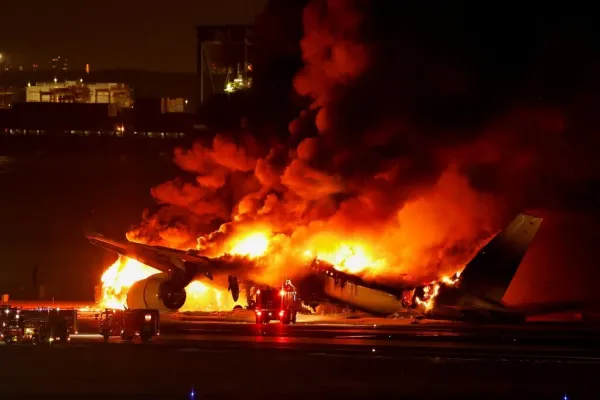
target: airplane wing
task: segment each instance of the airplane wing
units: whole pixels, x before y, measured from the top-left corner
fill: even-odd
[[[198,274],[202,274],[213,280],[212,273],[215,268],[222,268],[222,263],[204,256],[192,254],[186,251],[171,249],[164,247],[153,246],[126,241],[121,241],[108,238],[96,233],[85,235],[90,243],[116,253],[123,256],[134,259],[142,263],[152,267],[162,272],[189,282]]]
[[[126,257],[131,258],[169,275],[169,281],[172,286],[184,288],[193,280],[201,275],[213,280],[213,272],[232,273],[239,271],[239,264],[233,260],[225,258],[221,259],[214,259],[187,251],[177,250],[159,246],[152,246],[133,242],[114,240],[97,233],[86,234],[86,237],[90,243]],[[228,289],[231,293],[235,302],[238,298],[240,291],[237,277],[229,275],[228,279],[229,285]]]

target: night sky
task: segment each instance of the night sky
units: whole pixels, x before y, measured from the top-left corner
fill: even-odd
[[[83,69],[87,62],[94,69],[117,69],[124,68],[179,72],[191,72],[196,70],[196,26],[206,24],[251,24],[255,17],[264,7],[266,0],[181,0],[174,3],[163,1],[128,0],[80,1],[61,0],[49,2],[45,0],[9,1],[2,3],[0,30],[0,51],[10,58],[12,64],[29,67],[36,62],[42,68],[48,65],[52,58],[60,55],[69,59],[70,69]]]

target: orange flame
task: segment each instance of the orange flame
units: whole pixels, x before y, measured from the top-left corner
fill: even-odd
[[[127,302],[127,293],[132,284],[140,280],[145,279],[154,274],[159,273],[159,271],[136,260],[121,256],[105,271],[101,278],[102,286],[102,295],[97,308],[102,309],[106,308],[121,309],[125,309]],[[186,302],[180,311],[217,311],[230,310],[237,305],[243,305],[240,298],[236,303],[227,294],[226,290],[212,286],[204,282],[196,281],[192,281],[186,288],[187,297]]]
[[[229,253],[235,255],[240,255],[254,258],[262,256],[267,252],[270,242],[269,236],[264,232],[254,232],[237,240],[233,239],[233,244]]]
[[[385,260],[374,258],[367,249],[365,245],[342,243],[335,250],[331,251],[322,250],[318,251],[306,250],[303,254],[306,259],[317,259],[325,261],[331,264],[335,268],[343,272],[354,274],[361,273],[367,271],[372,272],[384,267],[387,265]]]
[[[341,242],[328,236],[322,236],[308,244],[315,249],[307,249],[300,253],[307,260],[317,258],[328,262],[341,271],[352,274],[358,274],[365,273],[376,274],[388,267],[387,261],[383,258],[377,258],[373,256],[373,252],[367,243],[349,242]],[[125,257],[121,257],[102,274],[102,296],[98,307],[124,309],[127,302],[127,293],[132,284],[159,272],[159,271],[136,260]],[[241,298],[235,303],[228,294],[226,289],[217,287],[212,283],[201,281],[193,281],[186,287],[187,299],[180,311],[217,311],[232,310],[236,305],[245,306]],[[262,258],[271,256],[270,251],[274,244],[272,234],[262,230],[252,232],[248,232],[232,237],[225,248],[230,250],[226,253],[253,258]],[[425,287],[425,295],[421,298],[415,298],[417,305],[422,306],[426,311],[432,309],[441,284],[452,286],[456,283],[461,273],[456,273],[453,277],[445,276]]]
[[[124,309],[126,304],[127,292],[131,286],[136,282],[159,272],[153,268],[143,264],[136,260],[129,258],[120,256],[104,273],[101,278],[102,286],[102,297],[100,303],[101,308],[109,308]]]
[[[424,287],[424,294],[423,298],[416,297],[415,300],[416,304],[421,307],[426,311],[431,311],[434,306],[436,298],[442,285],[449,286],[455,286],[460,278],[461,271],[458,271],[451,277],[446,276],[442,277],[439,281],[433,282],[428,286]]]

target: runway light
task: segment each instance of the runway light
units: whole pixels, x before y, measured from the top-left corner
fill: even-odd
[[[190,398],[193,398],[191,399],[195,398],[195,391],[192,387],[190,394]]]
[[[376,352],[376,349],[374,348],[373,347],[372,352]]]

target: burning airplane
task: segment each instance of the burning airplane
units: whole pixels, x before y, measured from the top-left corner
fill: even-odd
[[[421,58],[430,42],[406,46],[404,40],[389,40],[387,30],[375,30],[371,13],[382,12],[378,7],[338,1],[312,1],[304,10],[304,34],[300,44],[303,65],[289,84],[311,104],[299,111],[285,133],[266,115],[254,119],[244,115],[239,128],[200,138],[189,148],[176,148],[173,160],[185,174],[150,189],[160,209],[144,213],[141,222],[126,233],[127,241],[116,241],[90,234],[89,241],[122,255],[103,275],[104,302],[119,305],[151,306],[165,310],[188,309],[191,296],[201,308],[230,307],[241,300],[243,282],[258,282],[274,286],[290,278],[307,299],[337,301],[378,314],[388,314],[404,309],[427,317],[500,319],[534,312],[537,308],[510,309],[500,302],[542,220],[522,213],[503,232],[478,251],[506,221],[507,213],[535,203],[539,208],[549,186],[559,188],[572,175],[569,171],[592,171],[564,151],[563,141],[568,137],[563,115],[558,111],[535,105],[478,110],[473,105],[494,106],[486,97],[460,77],[477,77],[469,71],[445,71],[437,57]],[[252,107],[270,114],[269,107]],[[427,35],[409,35],[412,41]],[[554,178],[552,185],[546,185],[548,175]],[[286,97],[290,86],[281,85]],[[526,227],[527,235],[517,234]]]
[[[329,262],[315,257],[308,263],[306,272],[299,285],[299,291],[305,303],[334,301],[377,315],[388,315],[401,312],[407,312],[424,318],[497,322],[523,322],[527,316],[567,310],[573,307],[572,303],[552,304],[530,304],[522,306],[508,306],[502,303],[502,299],[542,222],[542,218],[520,213],[509,225],[486,244],[465,267],[463,271],[422,286],[399,285],[387,285],[370,282],[350,273],[344,272]],[[186,301],[186,287],[199,278],[213,280],[215,275],[227,275],[228,289],[235,302],[240,296],[240,280],[249,279],[248,271],[231,255],[215,258],[200,255],[194,250],[184,251],[129,242],[118,242],[96,234],[86,236],[91,243],[112,251],[137,263],[139,280],[127,284],[126,304],[130,308],[150,308],[175,311],[183,307]],[[262,253],[264,242],[255,235],[239,249],[246,256],[254,252]]]

